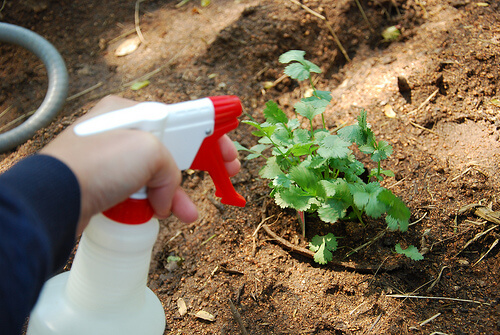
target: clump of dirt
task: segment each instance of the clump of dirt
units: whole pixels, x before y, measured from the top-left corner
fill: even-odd
[[[118,1],[52,1],[36,7],[33,1],[7,2],[1,20],[26,26],[51,40],[67,61],[71,79],[70,95],[95,86],[90,92],[70,100],[55,122],[19,148],[2,156],[2,171],[28,154],[34,153],[109,92],[138,100],[173,102],[210,95],[235,94],[241,97],[246,113],[261,121],[264,103],[272,98],[289,114],[308,86],[283,77],[278,55],[291,49],[306,50],[306,57],[322,67],[323,73],[315,78],[318,89],[331,91],[334,98],[325,115],[329,127],[353,123],[362,108],[368,111],[368,120],[378,139],[388,141],[395,151],[383,167],[396,173],[383,184],[406,202],[413,213],[409,233],[386,233],[383,220],[367,220],[365,228],[354,222],[342,222],[331,226],[310,218],[304,238],[294,211],[278,208],[268,196],[267,182],[258,176],[262,160],[243,161],[242,171],[231,181],[248,202],[244,209],[222,206],[213,195],[214,187],[206,172],[185,173],[183,185],[200,209],[200,220],[188,226],[173,218],[163,221],[153,255],[149,284],[164,303],[168,326],[164,334],[233,334],[244,333],[229,305],[231,299],[248,334],[311,334],[400,333],[492,334],[500,332],[498,231],[498,204],[500,143],[499,138],[499,4],[495,2],[416,0],[360,1],[364,15],[354,0],[335,1],[311,0],[301,2],[307,9],[290,0],[217,1],[206,7],[193,0],[178,9],[172,1],[141,1],[138,23],[146,41],[132,54],[117,58],[114,53],[119,44],[136,33],[135,4]],[[0,69],[5,76],[0,97],[0,111],[12,106],[19,111],[33,109],[44,94],[44,71],[37,60],[16,47],[0,45]],[[312,235],[332,231],[342,237],[332,265],[317,266],[305,249]],[[394,244],[413,245],[426,252],[424,261],[415,262],[394,253]],[[257,143],[249,126],[242,125],[230,136],[247,146]],[[382,41],[381,32],[391,25],[401,29],[401,36],[394,42]],[[152,84],[138,91],[131,91],[127,84],[146,76]],[[216,316],[214,323],[197,319],[192,314],[202,309]],[[177,300],[183,298],[191,314],[180,316],[177,309]],[[345,254],[370,241],[371,243],[347,258]],[[417,298],[396,298],[395,294],[409,294]],[[342,53],[329,26],[347,53]],[[182,262],[172,262],[168,256],[182,257]],[[265,221],[270,233],[259,225]]]

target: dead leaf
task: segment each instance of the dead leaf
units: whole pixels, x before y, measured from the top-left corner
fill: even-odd
[[[178,310],[180,315],[180,316],[184,316],[187,312],[187,306],[183,298],[179,298],[177,301]]]
[[[149,79],[144,81],[136,82],[131,85],[130,89],[136,91],[148,86],[150,83]]]
[[[494,98],[490,100],[490,103],[495,106],[498,107],[500,107],[500,99],[496,98]]]
[[[208,321],[212,322],[215,321],[215,316],[203,310],[199,310],[195,315],[195,317]]]
[[[115,52],[115,56],[120,57],[128,55],[132,53],[138,48],[141,43],[141,42],[140,38],[136,36],[137,37],[130,38],[121,43],[118,47]]]
[[[389,104],[387,104],[383,107],[385,115],[390,118],[395,118],[396,116],[396,114],[393,109],[391,105]]]

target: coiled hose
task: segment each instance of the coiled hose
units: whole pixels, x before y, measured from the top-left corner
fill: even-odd
[[[4,42],[18,45],[30,51],[42,60],[46,68],[48,76],[48,86],[47,93],[42,103],[35,113],[27,120],[17,127],[4,133],[0,134],[0,153],[9,150],[23,143],[34,135],[36,131],[48,125],[57,114],[62,107],[66,99],[68,91],[68,75],[64,60],[52,44],[39,35],[27,29],[14,25],[0,22],[0,42]]]

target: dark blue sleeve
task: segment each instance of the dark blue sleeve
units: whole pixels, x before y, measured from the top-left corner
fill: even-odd
[[[80,213],[80,189],[77,179],[70,169],[60,161],[52,157],[43,155],[35,155],[23,160],[0,176],[0,334],[20,334],[24,322],[35,303],[45,280],[64,265],[74,246],[76,227]]]

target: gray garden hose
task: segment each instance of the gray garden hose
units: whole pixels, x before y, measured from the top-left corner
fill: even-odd
[[[17,127],[0,135],[0,152],[4,152],[13,148],[29,139],[34,135],[36,131],[48,125],[56,115],[62,107],[66,99],[68,91],[68,75],[64,60],[52,44],[39,35],[27,29],[10,24],[0,22],[0,42],[5,42],[18,45],[30,51],[42,60],[46,68],[48,76],[48,86],[47,93],[42,103],[35,113],[27,120]]]

